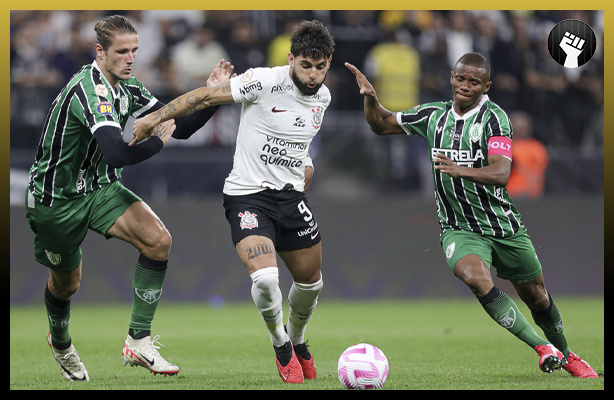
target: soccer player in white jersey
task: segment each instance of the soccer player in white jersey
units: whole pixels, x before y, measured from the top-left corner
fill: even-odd
[[[160,110],[135,122],[133,143],[137,143],[150,135],[153,127],[163,121],[187,115],[206,107],[235,102],[243,103],[233,168],[224,185],[224,205],[231,230],[233,243],[253,282],[251,292],[254,301],[267,327],[275,351],[278,370],[283,381],[290,383],[302,383],[304,378],[316,379],[316,367],[304,339],[305,328],[313,313],[322,284],[321,265],[322,256],[319,227],[309,206],[304,192],[310,181],[313,168],[308,153],[310,143],[321,127],[323,116],[331,100],[330,92],[323,83],[329,70],[335,43],[333,38],[323,24],[316,20],[298,23],[291,39],[291,50],[288,56],[288,65],[271,68],[253,68],[216,87],[202,87],[179,97]],[[282,296],[278,282],[277,253],[293,276],[293,283],[288,296],[289,314],[286,328],[283,323]]]

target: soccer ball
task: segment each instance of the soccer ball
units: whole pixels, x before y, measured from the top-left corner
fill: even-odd
[[[338,376],[339,380],[343,386],[349,389],[377,389],[382,387],[388,378],[389,370],[388,360],[382,351],[378,348],[372,345],[364,343],[360,343],[349,347],[342,353],[338,361]]]

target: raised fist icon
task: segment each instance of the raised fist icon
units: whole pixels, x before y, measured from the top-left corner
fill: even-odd
[[[565,52],[566,58],[564,63],[564,67],[570,68],[574,68],[578,67],[578,56],[582,53],[585,42],[585,40],[567,31],[566,31],[564,35],[559,44],[560,48]]]

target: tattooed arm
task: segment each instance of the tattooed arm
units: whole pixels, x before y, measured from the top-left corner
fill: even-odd
[[[151,135],[154,127],[160,123],[172,119],[189,115],[204,108],[221,104],[234,103],[229,82],[226,82],[218,86],[212,87],[201,87],[185,94],[175,99],[159,110],[140,118],[135,121],[133,129],[133,139],[130,145],[138,143]]]

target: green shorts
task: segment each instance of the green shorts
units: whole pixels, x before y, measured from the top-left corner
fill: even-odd
[[[465,231],[447,231],[441,236],[440,241],[449,267],[453,270],[456,263],[465,256],[473,254],[479,256],[489,268],[494,266],[498,278],[520,283],[532,281],[541,274],[542,268],[532,243],[524,226],[520,231],[510,238],[496,238]]]
[[[109,238],[106,233],[113,224],[125,211],[129,206],[141,199],[117,181],[78,198],[67,200],[54,199],[52,207],[45,206],[39,202],[26,199],[26,217],[34,234],[34,249],[36,261],[56,271],[63,272],[70,272],[79,267],[81,260],[81,245],[89,229]],[[32,196],[27,189],[26,197]]]

